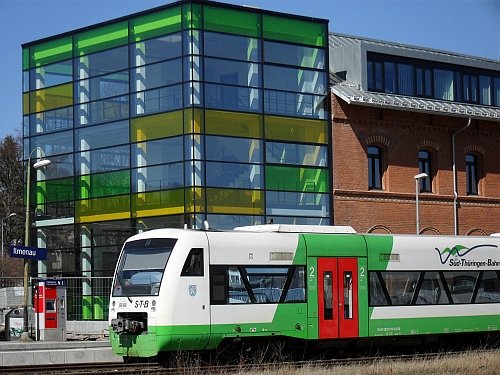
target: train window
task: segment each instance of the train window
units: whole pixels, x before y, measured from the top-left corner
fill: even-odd
[[[411,271],[405,272],[395,272],[392,271],[388,272],[380,272],[392,304],[393,305],[410,305],[413,297],[420,274],[420,272],[415,272]]]
[[[452,297],[454,303],[471,303],[473,294],[478,277],[480,271],[450,271],[444,273],[446,281]]]
[[[255,297],[256,303],[279,303],[286,281],[289,269],[288,267],[246,267],[246,271],[249,283]]]
[[[370,272],[369,275],[370,280],[369,285],[370,290],[369,295],[369,306],[387,306],[388,304],[381,282],[380,273],[376,272]],[[383,284],[383,278],[382,281]]]
[[[324,310],[323,314],[324,316],[324,320],[333,320],[333,276],[331,271],[324,271],[323,274],[323,296]]]
[[[293,273],[293,277],[288,288],[284,302],[306,302],[305,285],[305,267],[296,267]]]
[[[223,266],[211,266],[210,270],[211,290],[211,305],[222,305],[226,303],[227,297],[227,285],[226,281],[227,275],[227,267]]]
[[[204,276],[203,252],[203,248],[192,248],[185,262],[181,272],[181,276]]]
[[[425,272],[424,277],[421,284],[419,289],[417,298],[415,303],[418,305],[425,305],[432,304],[430,305],[441,304],[448,304],[449,302],[446,294],[440,277],[439,272]]]
[[[229,290],[228,301],[229,304],[234,304],[251,303],[251,299],[247,290],[242,276],[238,267],[228,267],[228,283],[229,285],[228,292]]]
[[[481,282],[475,300],[476,303],[500,303],[500,285],[499,272],[491,271],[484,271]]]

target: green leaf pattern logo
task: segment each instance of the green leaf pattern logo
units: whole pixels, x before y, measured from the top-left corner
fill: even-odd
[[[437,248],[434,249],[439,253],[441,263],[444,264],[448,261],[451,256],[455,256],[460,258],[466,255],[472,251],[479,248],[484,247],[493,247],[495,248],[499,246],[491,244],[485,244],[483,245],[478,245],[468,248],[462,245],[456,245],[451,248],[448,247],[441,251]]]

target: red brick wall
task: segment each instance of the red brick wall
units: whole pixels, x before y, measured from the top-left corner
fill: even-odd
[[[413,176],[418,174],[418,150],[424,148],[431,151],[433,174],[433,194],[420,194],[420,229],[432,235],[431,230],[444,234],[454,234],[453,203],[452,151],[451,142],[452,134],[467,124],[467,118],[433,115],[415,112],[391,110],[348,104],[333,95],[332,104],[333,128],[334,204],[333,202],[334,220],[335,225],[352,225],[358,232],[364,232],[377,225],[387,227],[392,233],[414,233],[416,229],[415,214],[415,181]],[[500,122],[472,120],[471,126],[456,137],[457,182],[460,206],[459,211],[459,234],[465,234],[474,229],[479,229],[488,234],[500,231]],[[366,147],[374,142],[384,150],[384,164],[386,168],[383,179],[384,191],[368,191]],[[483,174],[479,187],[481,196],[475,197],[466,196],[465,183],[465,154],[470,151],[481,154]]]

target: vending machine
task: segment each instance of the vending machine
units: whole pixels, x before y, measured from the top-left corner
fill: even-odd
[[[37,341],[66,341],[66,322],[67,318],[66,305],[66,286],[64,280],[52,279],[48,279],[38,282],[34,295],[35,319],[37,330]]]

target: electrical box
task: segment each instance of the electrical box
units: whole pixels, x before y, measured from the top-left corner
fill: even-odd
[[[66,322],[67,318],[66,303],[66,286],[64,280],[50,279],[39,281],[36,287],[34,298],[35,314],[35,319],[37,330],[37,341],[66,341]]]

